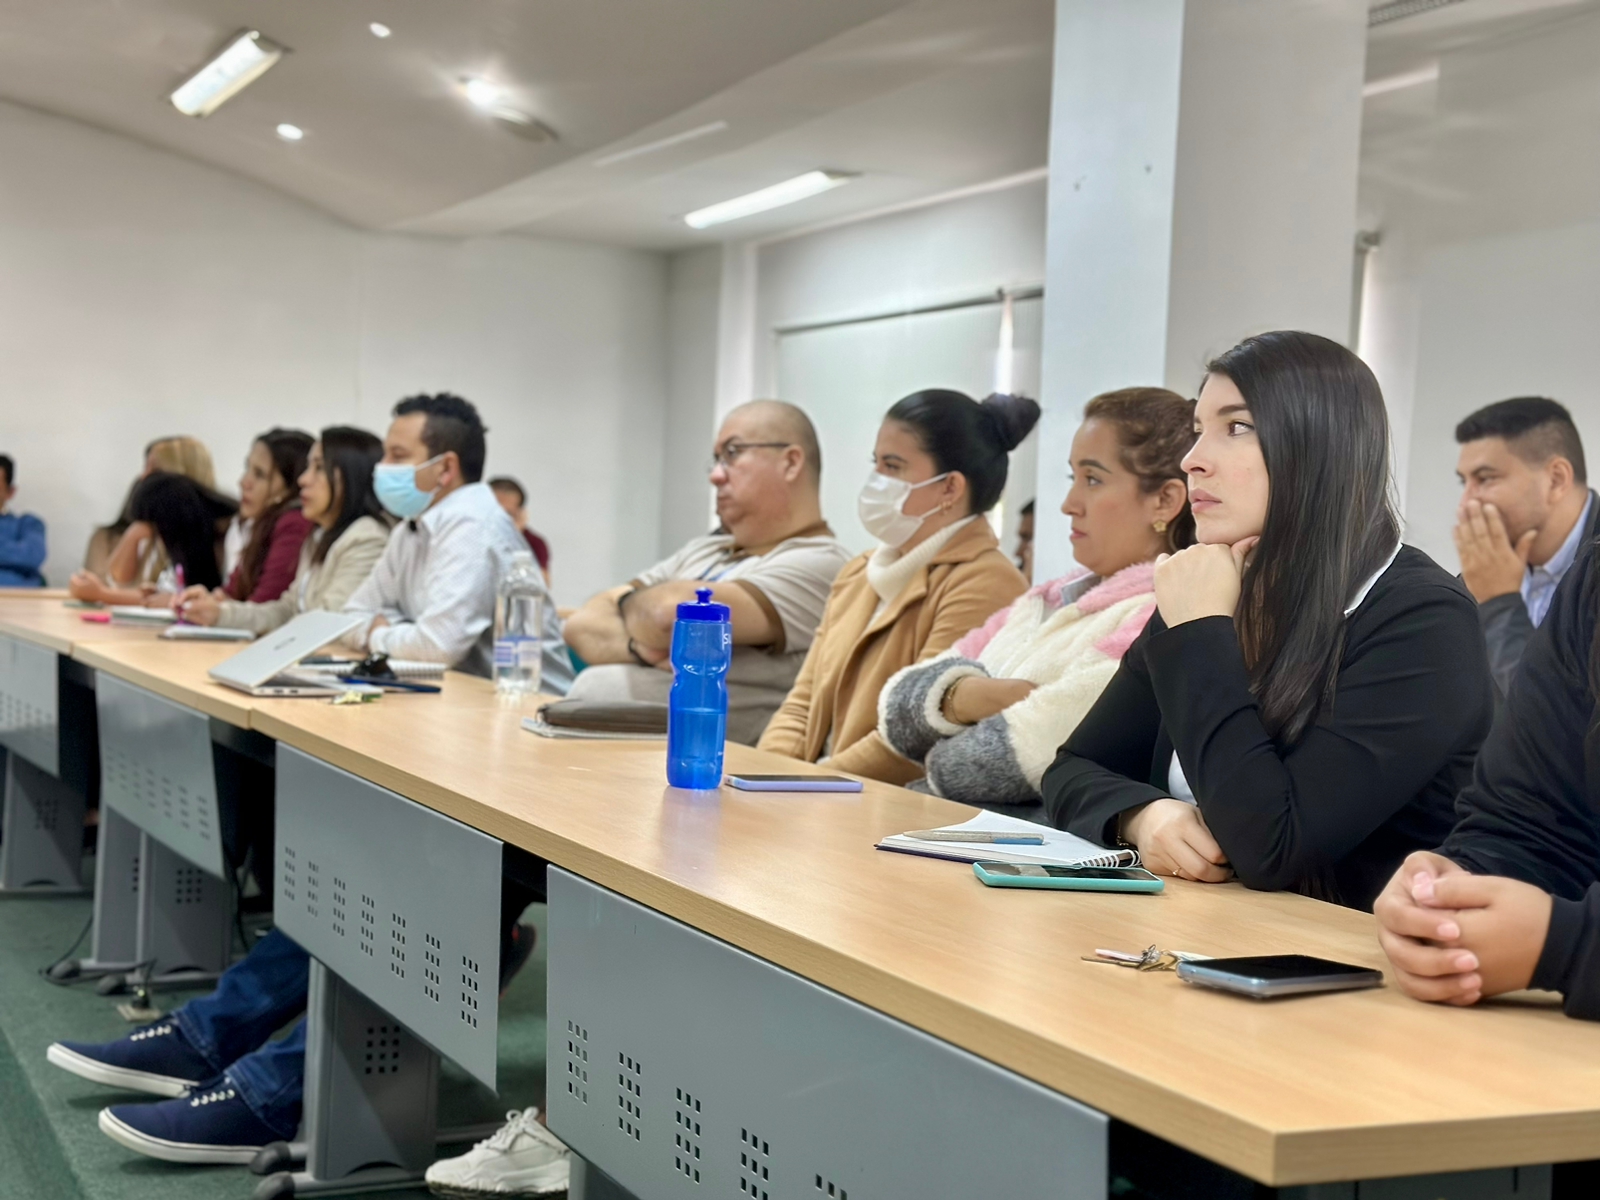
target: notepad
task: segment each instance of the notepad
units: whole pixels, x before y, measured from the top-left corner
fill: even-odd
[[[1133,849],[1108,849],[1070,833],[999,813],[983,811],[969,821],[941,828],[954,831],[1016,832],[1044,837],[1043,846],[1025,846],[951,842],[929,842],[899,834],[887,836],[877,843],[878,849],[965,862],[1002,862],[1021,865],[1093,866],[1108,867],[1136,866],[1140,859]]]
[[[165,629],[159,636],[163,640],[241,642],[253,641],[256,635],[244,629],[186,624],[174,624]]]
[[[176,614],[169,608],[151,608],[135,605],[112,605],[109,610],[113,624],[123,625],[162,626],[174,624],[177,619]]]
[[[397,679],[439,680],[443,678],[446,670],[445,664],[420,660],[404,660],[390,659],[387,666]],[[347,674],[362,660],[350,659],[337,661],[303,661],[294,667],[295,672],[307,674],[319,674],[329,676]]]

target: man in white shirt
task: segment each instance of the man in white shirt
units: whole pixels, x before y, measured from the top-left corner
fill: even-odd
[[[833,579],[850,555],[821,518],[819,493],[821,462],[814,427],[801,409],[778,401],[755,401],[730,411],[715,438],[710,476],[721,530],[689,542],[675,554],[622,585],[597,594],[566,620],[565,639],[587,664],[568,695],[574,699],[667,701],[672,679],[669,654],[677,604],[694,600],[696,588],[711,588],[714,600],[730,607],[734,647],[729,673],[728,740],[754,745],[792,685],[821,620]]]
[[[1507,691],[1528,642],[1549,609],[1556,587],[1572,564],[1583,542],[1594,538],[1600,525],[1600,508],[1587,484],[1582,441],[1568,411],[1553,399],[1526,397],[1496,402],[1470,415],[1457,426],[1456,438],[1461,447],[1457,471],[1464,488],[1455,534],[1464,582],[1478,602],[1493,675],[1503,697]]]
[[[360,612],[369,618],[346,639],[356,648],[400,660],[436,661],[485,678],[491,674],[496,593],[516,553],[528,553],[526,544],[488,486],[481,482],[486,454],[485,429],[475,407],[459,396],[414,396],[397,403],[385,441],[385,457],[373,480],[380,503],[400,519],[377,566],[346,604],[346,612]],[[544,594],[541,691],[560,694],[571,684],[572,673],[553,599]]]

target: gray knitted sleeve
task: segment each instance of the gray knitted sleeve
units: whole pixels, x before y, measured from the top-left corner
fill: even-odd
[[[931,790],[941,797],[969,803],[1002,804],[1038,802],[1041,798],[1022,770],[1011,745],[1009,727],[1003,714],[997,714],[940,741],[926,754],[925,767]]]
[[[938,711],[947,690],[957,679],[969,676],[987,676],[987,671],[976,661],[948,654],[901,670],[886,684],[879,696],[879,733],[892,750],[913,762],[922,762],[937,743],[967,728],[945,720]]]

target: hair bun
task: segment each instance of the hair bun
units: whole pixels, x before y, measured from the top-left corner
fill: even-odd
[[[1008,453],[1016,448],[1034,428],[1042,410],[1034,400],[1024,396],[1004,393],[992,393],[981,402],[981,407],[990,415],[1001,444]]]

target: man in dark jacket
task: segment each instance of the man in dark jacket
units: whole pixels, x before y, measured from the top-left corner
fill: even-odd
[[[1528,986],[1562,992],[1568,1016],[1600,1020],[1600,729],[1595,726],[1600,659],[1596,630],[1600,609],[1600,579],[1593,542],[1585,543],[1556,594],[1547,619],[1530,640],[1521,670],[1476,763],[1472,782],[1457,800],[1457,825],[1438,852],[1410,855],[1375,902],[1381,940],[1402,989],[1416,998],[1459,1005]]]
[[[1472,413],[1457,426],[1456,437],[1461,446],[1457,472],[1464,489],[1455,534],[1463,581],[1478,601],[1492,672],[1503,697],[1528,642],[1548,611],[1555,589],[1574,561],[1579,545],[1594,538],[1600,523],[1600,505],[1587,487],[1583,445],[1568,410],[1552,399],[1527,397],[1504,400]]]

